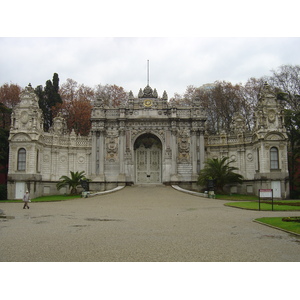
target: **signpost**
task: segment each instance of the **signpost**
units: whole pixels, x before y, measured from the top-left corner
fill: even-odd
[[[208,181],[207,179],[208,196],[210,198],[215,198],[214,189],[215,184],[213,179],[209,179]]]
[[[272,201],[272,212],[273,210],[273,189],[259,189],[259,211],[260,209],[260,204],[261,198],[268,198],[270,199],[271,197]]]
[[[89,188],[89,182],[86,180],[80,180],[80,183],[82,187],[85,190],[82,192],[82,196],[85,198],[86,198],[90,195]]]
[[[80,183],[85,192],[88,192],[89,190],[89,182],[86,180],[80,180]]]

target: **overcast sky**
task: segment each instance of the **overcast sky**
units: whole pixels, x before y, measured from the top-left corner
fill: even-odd
[[[149,60],[149,80],[151,88],[156,88],[160,97],[165,89],[170,99],[175,93],[183,93],[188,85],[199,86],[219,80],[225,80],[234,83],[244,82],[251,77],[260,77],[266,75],[271,75],[270,70],[275,69],[283,64],[300,64],[300,38],[179,38],[175,37],[169,38],[49,38],[0,38],[1,51],[0,60],[1,71],[0,76],[0,84],[9,83],[17,83],[23,87],[30,83],[35,87],[40,84],[44,85],[46,80],[52,79],[53,73],[58,73],[61,85],[68,77],[80,83],[93,87],[98,84],[115,84],[121,86],[127,91],[132,90],[135,96],[140,88],[144,88],[147,84],[147,60]]]
[[[160,97],[165,89],[170,99],[176,93],[183,94],[188,85],[200,86],[220,79],[234,83],[244,83],[250,78],[271,75],[270,70],[275,69],[284,64],[300,65],[300,40],[296,0],[286,0],[285,5],[272,1],[253,0],[250,5],[241,6],[238,0],[221,1],[217,0],[209,2],[186,0],[185,5],[171,2],[153,0],[143,7],[140,1],[126,1],[112,0],[107,3],[102,1],[86,0],[83,5],[75,5],[76,2],[52,0],[50,5],[36,0],[18,1],[12,0],[5,3],[0,21],[0,85],[7,83],[16,83],[23,87],[31,83],[33,87],[44,85],[48,79],[52,79],[53,73],[58,73],[61,85],[69,78],[93,88],[97,84],[115,84],[123,87],[128,93],[131,89],[136,96],[139,90],[147,85],[147,59],[150,63],[149,74],[150,87],[156,88]]]

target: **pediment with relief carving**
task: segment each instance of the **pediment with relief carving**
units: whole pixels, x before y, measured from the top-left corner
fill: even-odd
[[[281,134],[275,133],[272,133],[268,134],[265,138],[265,140],[284,140],[284,138]]]
[[[15,134],[11,139],[11,141],[24,142],[32,141],[31,140],[31,139],[27,134],[21,133],[17,133],[19,134]]]

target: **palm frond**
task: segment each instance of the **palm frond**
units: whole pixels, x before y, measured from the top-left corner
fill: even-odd
[[[206,186],[208,180],[214,180],[217,189],[222,191],[226,184],[234,182],[235,183],[242,183],[244,177],[240,174],[233,172],[238,170],[238,168],[229,165],[234,162],[227,157],[224,157],[220,159],[216,158],[208,159],[205,164],[205,167],[200,171],[198,179],[198,183],[201,185]]]
[[[80,181],[86,179],[85,176],[85,171],[80,171],[82,172],[75,171],[77,172],[70,171],[70,177],[66,176],[65,175],[60,177],[60,181],[58,182],[56,186],[58,190],[59,190],[64,187],[68,186],[71,191],[72,195],[73,194],[77,193],[77,188],[80,184]]]

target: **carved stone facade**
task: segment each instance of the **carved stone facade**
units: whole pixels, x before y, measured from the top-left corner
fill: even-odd
[[[32,196],[44,195],[57,193],[55,185],[62,175],[69,175],[69,171],[84,171],[91,180],[90,190],[104,190],[118,185],[129,184],[179,184],[183,186],[195,188],[198,175],[207,158],[227,156],[235,160],[234,164],[245,178],[245,184],[238,186],[233,185],[228,187],[233,192],[257,194],[259,188],[271,188],[275,185],[279,192],[279,197],[288,196],[287,137],[283,123],[283,109],[266,85],[260,97],[255,116],[255,125],[253,131],[246,132],[244,119],[238,115],[233,118],[232,131],[213,136],[205,134],[206,115],[200,104],[200,99],[196,98],[190,107],[177,107],[169,104],[166,91],[160,99],[156,90],[148,86],[140,90],[136,99],[130,91],[128,103],[118,108],[105,107],[101,99],[95,99],[91,117],[92,127],[89,137],[76,136],[74,131],[68,134],[65,121],[60,115],[55,118],[49,133],[43,131],[42,113],[38,106],[38,100],[31,86],[27,86],[21,97],[21,102],[15,108],[12,115],[12,124],[10,134],[10,156],[8,193],[10,198],[20,198],[24,189],[30,189]]]
[[[165,183],[186,181],[187,182],[195,181],[204,160],[204,134],[205,114],[199,108],[198,103],[196,107],[181,108],[173,107],[168,104],[166,91],[163,93],[163,97],[159,98],[156,90],[147,85],[144,90],[140,89],[137,99],[130,93],[127,105],[120,108],[103,107],[103,101],[96,99],[91,118],[92,124],[91,134],[92,140],[92,165],[91,176],[94,181],[128,183],[126,184],[142,183],[141,174],[141,168],[145,174],[145,183]],[[198,147],[197,153],[191,155],[191,138]],[[151,139],[155,140],[153,152],[147,150],[147,145]],[[159,161],[159,174],[151,173],[151,168],[156,166]],[[139,151],[140,147],[145,147],[145,151]],[[155,155],[156,151],[160,153]],[[149,166],[142,165],[149,164]]]
[[[232,131],[215,136],[206,136],[206,157],[228,157],[235,161],[233,165],[239,169],[239,173],[243,175],[245,180],[242,186],[238,187],[234,185],[231,188],[231,192],[239,191],[243,193],[258,194],[258,189],[273,189],[274,197],[279,198],[284,198],[289,197],[288,164],[287,155],[287,137],[286,130],[284,126],[284,112],[283,107],[270,90],[269,86],[266,83],[263,90],[259,97],[254,116],[254,127],[252,131],[246,131],[242,116],[235,116],[233,119]]]

